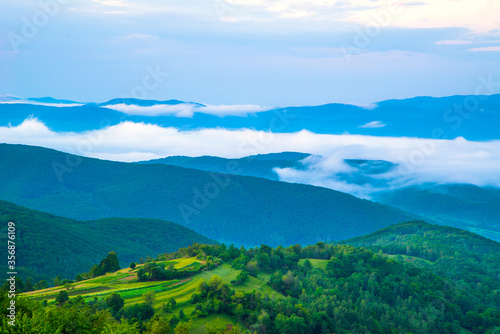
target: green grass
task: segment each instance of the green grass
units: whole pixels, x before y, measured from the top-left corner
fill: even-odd
[[[176,305],[172,310],[172,314],[178,314],[181,308],[186,315],[190,315],[195,310],[195,305],[191,304],[191,295],[196,292],[199,283],[203,280],[209,281],[214,275],[220,276],[224,283],[228,284],[234,291],[250,292],[255,291],[273,298],[283,298],[281,294],[273,290],[268,284],[270,274],[259,273],[258,277],[249,277],[248,281],[238,286],[233,286],[231,283],[241,271],[233,268],[229,265],[224,264],[210,271],[204,271],[190,278],[165,281],[141,282],[136,281],[136,270],[124,269],[114,273],[110,273],[103,276],[74,283],[68,293],[71,299],[81,294],[87,303],[95,298],[102,300],[112,293],[118,293],[125,301],[125,307],[144,302],[144,294],[149,291],[155,291],[154,308],[160,309],[173,297],[176,301]],[[237,325],[237,320],[226,314],[214,314],[204,318],[196,318],[193,323],[191,333],[204,334],[206,324],[223,326],[228,324]],[[47,300],[50,304],[54,304],[56,296],[63,287],[56,287],[24,294],[35,300]],[[158,263],[168,266],[172,264],[179,270],[190,268],[201,265],[201,261],[194,258],[184,258],[171,261],[163,261]]]
[[[198,318],[194,320],[191,329],[191,334],[202,334],[206,333],[205,328],[206,324],[212,325],[216,325],[221,326],[229,324],[236,326],[238,323],[234,318],[226,314],[212,314],[207,317],[203,318]]]
[[[406,255],[401,254],[397,255],[388,254],[387,256],[395,260],[401,259],[403,260],[399,262],[416,263],[418,263],[426,265],[434,265],[435,263],[426,259],[423,259],[423,258]]]
[[[309,259],[314,269],[315,268],[326,269],[326,267],[328,260],[318,259]],[[305,259],[301,259],[299,262],[299,265],[303,265]]]

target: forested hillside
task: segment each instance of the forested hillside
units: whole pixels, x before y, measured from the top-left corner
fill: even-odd
[[[167,250],[172,251],[195,242],[212,243],[217,243],[187,228],[170,222],[158,220],[113,218],[90,221],[79,221],[32,210],[0,200],[0,242],[7,244],[7,222],[14,222],[16,231],[17,268],[18,276],[24,280],[31,276],[33,281],[46,280],[50,282],[58,275],[66,279],[74,279],[76,274],[88,269],[110,251],[117,251],[121,264],[126,265],[132,261],[138,261],[141,257],[154,256]]]
[[[490,279],[499,274],[498,244],[465,231],[434,226],[419,222],[408,222],[348,242],[364,243],[369,248],[319,242],[306,248],[299,245],[273,248],[264,245],[248,249],[231,246],[194,244],[173,253],[165,253],[143,264],[132,264],[126,269],[59,287],[36,291],[26,291],[19,303],[20,328],[45,328],[40,333],[59,328],[65,333],[70,333],[72,328],[86,328],[82,333],[237,333],[281,334],[346,333],[498,333],[500,329],[500,310],[498,282]],[[411,255],[396,257],[383,251],[384,247],[402,252],[404,244]],[[453,273],[462,266],[472,273],[468,278]],[[449,273],[431,268],[441,268],[440,259],[447,259]],[[10,327],[3,322],[5,333],[19,333]],[[421,261],[434,262],[427,269],[420,265]],[[478,262],[470,268],[470,258]],[[469,251],[470,257],[461,256]]]
[[[114,162],[80,157],[38,147],[1,144],[0,156],[6,158],[0,160],[0,198],[27,207],[74,219],[85,220],[113,217],[150,218],[167,220],[186,226],[203,235],[222,242],[253,246],[264,243],[272,246],[315,243],[319,240],[341,240],[361,235],[395,223],[415,218],[415,215],[339,192],[319,187],[266,180],[260,178],[214,173],[179,167],[157,164],[148,165]]]
[[[500,242],[500,189],[493,187],[480,187],[469,184],[422,184],[395,190],[380,192],[373,197],[375,201],[389,205],[427,217],[443,225],[449,225],[474,232]]]
[[[192,157],[182,156],[175,156],[138,162],[142,164],[154,164],[158,163],[215,172],[225,173],[229,170],[228,166],[236,165],[237,169],[233,168],[232,173],[237,175],[254,176],[272,180],[279,181],[278,174],[273,170],[276,168],[301,168],[300,160],[310,156],[310,154],[294,152],[283,152],[281,153],[266,154],[249,156],[237,159],[229,159],[211,156]]]
[[[496,242],[470,232],[451,227],[432,225],[421,222],[410,222],[394,225],[365,236],[347,240],[345,243],[358,247],[365,247],[375,252],[382,252],[401,262],[410,263],[418,267],[427,269],[443,277],[448,278],[449,284],[455,289],[461,291],[462,297],[458,302],[465,308],[478,298],[486,298],[482,302],[500,305],[500,244]],[[485,295],[485,291],[491,292]]]

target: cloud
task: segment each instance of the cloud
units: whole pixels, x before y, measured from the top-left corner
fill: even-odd
[[[131,115],[151,116],[170,115],[174,115],[178,117],[192,117],[194,113],[193,114],[194,105],[185,103],[173,105],[159,104],[151,106],[142,106],[130,104],[123,104],[106,105],[102,107],[115,110]]]
[[[270,3],[264,0],[225,0],[224,2],[231,6],[234,12],[240,12],[256,20],[266,17],[270,19],[286,18],[287,19],[305,20],[348,22],[364,25],[384,27],[398,27],[418,29],[437,28],[464,28],[472,32],[484,34],[500,29],[500,23],[497,18],[497,14],[500,10],[500,4],[495,1],[459,0],[444,0],[422,1],[405,0],[397,1],[368,0],[346,1],[335,1],[321,0],[307,1],[297,0],[277,0]]]
[[[123,2],[125,1],[117,0],[93,0],[93,2],[98,4],[106,6],[119,7],[124,7],[129,6]]]
[[[194,110],[197,112],[219,116],[230,116],[228,115],[237,116],[245,116],[249,114],[260,112],[268,111],[274,109],[274,107],[254,105],[208,105],[199,107]]]
[[[464,45],[479,44],[483,44],[500,43],[500,40],[492,39],[494,40],[489,39],[473,40],[467,40],[459,39],[457,40],[444,40],[436,42],[434,43],[437,45]],[[480,37],[484,37],[482,36],[477,36]]]
[[[149,106],[141,106],[130,104],[124,104],[106,105],[104,107],[122,112],[131,115],[153,116],[168,115],[173,115],[177,117],[193,117],[194,113],[201,113],[213,115],[221,117],[228,116],[246,116],[249,114],[266,111],[273,109],[275,107],[270,107],[254,105],[200,105],[189,103],[182,103],[174,105],[160,104]]]
[[[133,34],[132,34],[120,37],[122,39],[126,39],[141,40],[145,40],[158,39],[159,37],[154,35],[139,33],[135,33]]]
[[[274,133],[244,129],[235,130],[219,129],[209,129],[182,131],[174,128],[142,123],[125,122],[100,130],[78,133],[52,131],[37,119],[29,118],[18,126],[0,127],[0,142],[41,146],[89,157],[128,162],[176,155],[198,156],[207,155],[236,158],[250,155],[288,151],[306,152],[317,156],[303,160],[303,168],[298,169],[288,168],[275,170],[282,181],[303,183],[326,187],[367,198],[375,191],[431,182],[446,183],[469,183],[481,186],[500,186],[500,141],[474,142],[459,138],[452,140],[441,140],[350,135],[330,135],[316,134],[305,130],[294,133]],[[346,163],[345,159],[383,160],[389,162],[391,167],[376,173]]]
[[[463,40],[441,40],[443,41],[438,41],[434,43],[437,45],[467,45],[475,43],[473,41]]]
[[[376,103],[360,104],[362,103],[348,103],[348,104],[357,106],[364,109],[368,110],[372,110],[378,107],[378,104]]]
[[[464,28],[474,33],[481,34],[487,34],[496,30],[500,29],[500,21],[496,18],[497,14],[500,10],[500,3],[491,1],[479,2],[475,0],[438,0],[428,1],[424,3],[420,2],[416,5],[411,1],[389,2],[383,1],[361,0],[355,3],[362,6],[358,8],[354,7],[348,16],[348,20],[367,25],[374,25],[386,27],[399,27],[419,29],[426,28]]]
[[[373,121],[366,124],[359,126],[361,128],[381,128],[386,126],[386,124],[380,121]]]
[[[468,49],[468,51],[477,52],[500,52],[500,46],[487,46],[489,47],[484,47],[474,48]]]

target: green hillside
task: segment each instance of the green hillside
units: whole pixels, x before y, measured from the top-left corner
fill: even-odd
[[[448,225],[471,231],[500,242],[500,189],[492,187],[482,187],[466,184],[450,184],[446,185],[432,184],[425,184],[377,194],[374,198],[377,202],[383,203],[427,217],[443,225]]]
[[[500,329],[500,295],[497,282],[487,279],[499,274],[500,262],[498,253],[499,244],[468,232],[416,222],[410,222],[390,227],[367,236],[348,241],[364,243],[369,247],[380,247],[377,253],[364,247],[320,243],[306,247],[296,246],[271,248],[267,246],[248,249],[222,245],[192,245],[173,253],[165,253],[150,262],[65,286],[26,292],[18,299],[18,328],[9,327],[6,318],[6,294],[2,294],[3,329],[5,333],[47,333],[58,327],[61,333],[73,333],[74,328],[80,329],[80,333],[258,333],[281,334],[342,333],[497,333]],[[420,268],[419,262],[384,253],[383,246],[391,247],[391,239],[393,245],[404,245],[410,250],[427,250],[420,255],[410,252],[408,256],[431,262],[431,266],[440,267],[439,261],[453,254],[452,267],[469,266],[471,259],[478,262],[476,270],[469,267],[467,271],[483,272],[479,275],[460,278],[453,274],[439,273],[433,268]],[[439,252],[438,259],[434,258],[431,251]],[[422,242],[419,237],[425,237],[429,242]],[[477,288],[471,288],[472,280]]]
[[[93,265],[99,262],[111,249],[118,253],[121,264],[126,266],[133,261],[139,261],[140,257],[155,256],[160,253],[176,250],[180,247],[192,244],[193,242],[212,243],[217,243],[189,229],[174,223],[158,220],[113,218],[91,221],[80,221],[56,216],[18,206],[8,202],[0,201],[0,243],[7,245],[7,222],[15,222],[16,234],[17,270],[21,278],[31,277],[37,281],[43,279],[51,281],[58,275],[70,279],[74,279],[76,274],[86,271]]]
[[[146,165],[115,162],[78,157],[48,149],[28,146],[1,144],[0,149],[0,198],[27,207],[74,219],[87,220],[111,217],[132,217],[161,219],[178,223],[208,237],[222,242],[253,246],[263,244],[276,245],[308,244],[323,240],[341,240],[361,235],[395,223],[416,218],[412,214],[325,188],[266,180],[258,178],[214,173],[159,164]]]
[[[381,252],[400,262],[411,264],[418,267],[428,269],[436,274],[449,279],[450,286],[461,292],[462,298],[457,302],[462,303],[464,308],[474,301],[486,303],[490,302],[500,306],[500,243],[491,240],[470,232],[451,227],[432,225],[422,222],[407,222],[388,227],[368,235],[341,242],[357,247],[365,247],[375,252]],[[485,290],[492,293],[484,294]]]
[[[212,156],[191,157],[183,156],[174,156],[146,161],[141,161],[140,164],[163,164],[214,172],[227,173],[228,166],[236,165],[238,169],[232,169],[232,174],[259,177],[279,181],[278,175],[274,172],[274,168],[300,168],[299,161],[311,155],[305,153],[289,152],[283,152],[281,153],[255,155],[237,159],[229,159]]]

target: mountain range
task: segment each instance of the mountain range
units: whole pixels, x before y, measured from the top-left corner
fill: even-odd
[[[358,185],[371,185],[375,187],[385,187],[389,190],[374,191],[371,195],[371,200],[407,211],[443,225],[453,226],[471,231],[500,242],[500,189],[495,187],[481,187],[470,184],[449,184],[427,183],[391,189],[387,182],[374,177],[380,174],[386,173],[395,167],[392,162],[379,160],[347,159],[343,161],[354,170],[348,173],[338,173],[332,176],[339,180]],[[282,152],[284,153],[252,156],[238,159],[228,159],[207,156],[199,157],[190,157],[176,156],[139,162],[143,164],[149,164],[158,163],[192,168],[214,172],[224,172],[228,163],[236,163],[241,167],[238,171],[240,175],[247,175],[265,178],[272,180],[281,180],[275,169],[288,168],[301,169],[305,168],[304,159],[314,155],[294,152]]]
[[[20,145],[0,144],[0,184],[0,199],[60,216],[81,220],[90,220],[113,217],[144,218],[161,219],[178,223],[210,238],[223,242],[249,246],[262,244],[277,245],[308,244],[323,240],[341,240],[367,233],[398,222],[418,218],[416,215],[326,188],[273,181],[260,178],[209,172],[161,164],[141,164],[116,162],[80,157],[44,148]],[[235,165],[226,171],[237,170],[239,166]]]
[[[99,129],[126,121],[148,123],[185,130],[222,127],[228,129],[248,128],[278,133],[305,130],[322,134],[353,134],[382,136],[432,138],[450,138],[463,137],[469,140],[490,140],[499,138],[496,126],[500,120],[500,94],[487,96],[478,95],[435,98],[431,97],[420,97],[408,99],[380,101],[368,107],[343,104],[329,104],[318,106],[273,107],[263,108],[256,105],[253,112],[251,106],[246,112],[235,114],[222,114],[206,113],[206,108],[212,107],[200,103],[171,100],[161,101],[117,98],[103,103],[77,103],[73,101],[53,99],[49,97],[24,100],[5,96],[0,106],[0,126],[18,125],[28,117],[36,117],[54,131],[85,131]],[[224,110],[232,110],[232,106],[224,106]],[[280,126],[277,125],[276,119],[280,120]]]

